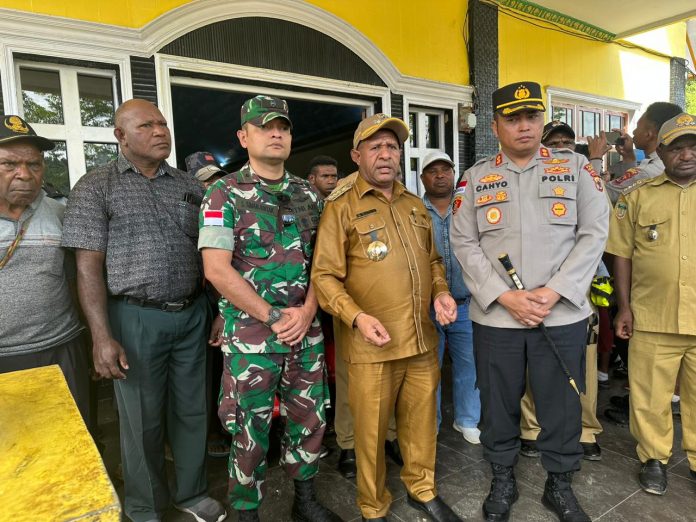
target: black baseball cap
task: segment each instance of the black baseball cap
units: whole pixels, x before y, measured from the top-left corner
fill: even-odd
[[[7,115],[2,117],[2,125],[0,125],[0,145],[19,140],[25,140],[33,143],[42,151],[52,150],[55,146],[54,142],[46,138],[37,135],[31,126],[22,118],[16,115]]]

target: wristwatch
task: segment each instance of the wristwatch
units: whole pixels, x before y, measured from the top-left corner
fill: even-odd
[[[268,319],[263,323],[267,326],[270,327],[275,323],[281,319],[282,315],[282,313],[280,309],[276,307],[272,307],[269,311],[269,315]]]

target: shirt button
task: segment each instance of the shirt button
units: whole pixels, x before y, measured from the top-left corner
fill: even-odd
[[[371,229],[374,229],[374,224],[372,224],[368,227]]]
[[[682,258],[683,260],[687,260],[687,257],[689,256],[683,255]]]
[[[682,281],[681,284],[681,286],[686,286],[686,282],[684,281]]]

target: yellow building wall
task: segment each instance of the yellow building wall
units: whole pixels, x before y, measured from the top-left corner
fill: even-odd
[[[630,49],[617,44],[591,41],[564,33],[539,28],[501,13],[499,17],[499,80],[501,85],[523,80],[540,82],[543,87],[552,86],[602,96],[638,102],[645,105],[655,101],[669,101],[670,69],[669,58],[661,57],[636,49]],[[683,56],[685,31],[682,23],[632,37],[631,42],[645,46],[652,45],[668,56]]]
[[[309,0],[308,2],[341,18],[372,41],[386,56],[402,74],[457,84],[468,84],[468,62],[462,33],[467,6],[466,0],[439,0],[425,4],[419,0]],[[164,13],[189,2],[186,0],[124,0],[117,2],[108,0],[0,0],[1,7],[139,29]]]

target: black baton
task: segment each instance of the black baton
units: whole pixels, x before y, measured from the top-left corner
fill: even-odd
[[[538,326],[550,346],[555,357],[561,369],[571,385],[578,395],[580,394],[575,382],[560,354],[543,321],[541,321]],[[526,290],[509,258],[508,254],[501,254],[498,258],[500,262],[512,280],[518,290]]]

